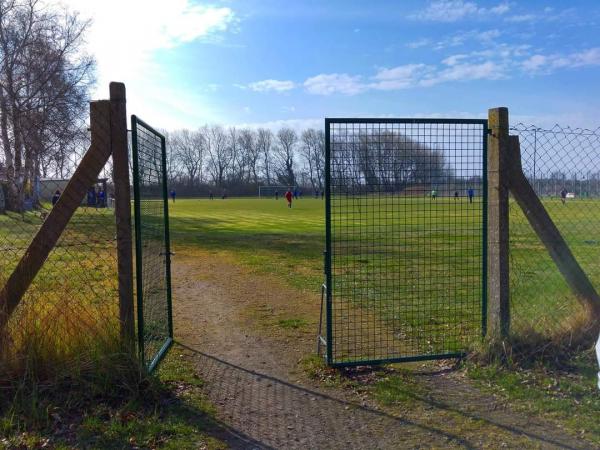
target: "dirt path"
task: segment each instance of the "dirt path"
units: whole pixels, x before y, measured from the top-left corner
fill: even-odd
[[[363,394],[349,389],[317,386],[307,378],[298,365],[300,359],[314,351],[315,336],[314,319],[318,310],[318,297],[289,288],[272,276],[254,274],[221,255],[195,251],[179,252],[173,264],[176,336],[187,354],[192,357],[202,378],[206,381],[206,394],[216,407],[218,420],[229,430],[225,438],[233,448],[298,448],[349,449],[390,448],[591,448],[589,444],[563,435],[550,426],[507,410],[492,397],[482,394],[451,372],[443,371],[421,375],[419,381],[427,386],[427,396],[416,396],[409,405],[384,410]],[[290,317],[311,318],[306,326],[289,330],[278,326],[279,321]]]

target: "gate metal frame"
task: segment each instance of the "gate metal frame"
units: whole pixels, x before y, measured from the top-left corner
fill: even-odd
[[[135,230],[136,254],[136,285],[138,329],[138,349],[140,361],[146,365],[145,355],[144,328],[144,310],[143,269],[141,200],[139,170],[138,125],[160,138],[161,144],[162,199],[163,203],[164,231],[164,245],[165,267],[168,334],[163,345],[148,363],[146,367],[149,372],[153,372],[160,362],[166,355],[173,342],[172,296],[171,279],[171,255],[169,223],[167,179],[166,169],[167,165],[166,156],[166,138],[151,126],[133,114],[131,118],[132,132],[132,149],[133,171]]]
[[[487,255],[488,241],[487,228],[488,198],[487,193],[488,181],[487,166],[488,136],[490,132],[487,119],[443,119],[421,118],[325,118],[325,190],[326,248],[324,252],[324,262],[325,282],[322,286],[321,305],[321,316],[317,341],[317,354],[321,352],[321,346],[325,346],[326,350],[325,358],[328,365],[332,367],[345,367],[363,365],[373,365],[391,363],[459,358],[466,356],[465,351],[440,354],[426,354],[415,356],[406,356],[367,360],[336,362],[333,357],[332,312],[333,314],[332,267],[331,205],[331,124],[469,124],[482,125],[482,227],[481,308],[481,326],[482,338],[486,336],[487,330],[487,311],[488,307],[487,296]],[[322,337],[322,325],[323,303],[325,301],[326,329],[326,336]]]

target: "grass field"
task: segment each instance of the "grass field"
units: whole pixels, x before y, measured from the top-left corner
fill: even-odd
[[[363,214],[358,215],[361,200],[346,205],[334,205],[338,212],[344,206],[349,212],[334,216],[334,235],[339,241],[334,247],[334,288],[338,292],[349,287],[355,292],[346,296],[361,313],[353,316],[340,302],[334,320],[359,320],[358,328],[368,321],[374,330],[390,328],[395,335],[412,328],[415,334],[422,333],[423,325],[431,331],[430,343],[419,349],[416,341],[411,347],[428,352],[457,350],[465,346],[465,337],[479,336],[480,316],[478,301],[481,297],[481,276],[478,268],[481,262],[480,206],[474,204],[470,213],[466,202],[440,198],[434,203],[427,199],[403,200],[404,205],[377,204],[386,213],[381,215],[366,213],[373,205],[362,199]],[[295,287],[316,291],[324,280],[323,268],[324,232],[324,202],[318,198],[297,200],[289,210],[283,200],[249,198],[220,200],[184,199],[170,204],[172,239],[174,247],[194,246],[233,254],[240,261],[261,271],[275,274]],[[514,329],[548,334],[569,326],[572,318],[580,313],[578,304],[536,236],[515,204],[511,204],[511,290]],[[548,200],[544,203],[592,281],[600,285],[600,267],[595,263],[600,255],[600,226],[596,226],[598,200],[576,200],[563,205],[559,200]],[[378,340],[389,346],[390,336],[363,337],[348,330],[344,338],[372,345]],[[448,329],[461,321],[467,324],[464,334],[448,333]],[[348,354],[353,350],[347,346],[340,352]],[[374,284],[379,284],[384,289],[374,290]],[[411,214],[401,214],[401,207]]]
[[[376,359],[392,353],[405,355],[463,350],[481,331],[482,259],[481,203],[470,205],[464,200],[385,197],[374,199],[364,197],[333,200],[333,248],[334,332],[339,346],[333,350],[342,358]],[[317,292],[324,280],[323,261],[325,244],[323,200],[308,198],[295,201],[292,209],[287,208],[283,199],[232,198],[224,200],[182,199],[170,204],[173,248],[194,247],[233,254],[237,260],[262,272],[274,274],[294,287]],[[116,277],[110,275],[116,268],[112,211],[80,208],[12,320],[12,329],[28,336],[57,333],[56,348],[67,353],[69,343],[84,334],[77,330],[93,325],[101,317],[116,317]],[[513,329],[549,333],[570,327],[581,312],[575,299],[518,208],[511,204],[511,294],[513,309]],[[564,205],[558,200],[546,200],[545,204],[578,260],[595,284],[600,284],[600,231],[597,200],[573,200]],[[29,213],[23,217],[16,215],[0,216],[0,282],[10,273],[42,221],[37,214]],[[62,339],[61,332],[71,334],[72,338]],[[32,324],[35,330],[24,327],[22,323]]]

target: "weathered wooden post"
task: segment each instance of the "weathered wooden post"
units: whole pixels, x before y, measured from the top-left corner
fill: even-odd
[[[488,138],[487,170],[488,176],[488,216],[487,227],[488,239],[487,268],[488,278],[487,282],[488,290],[487,335],[491,341],[499,341],[505,339],[508,335],[510,327],[509,281],[509,175],[508,171],[509,145],[509,125],[508,110],[505,106],[488,110],[488,124],[490,131]]]
[[[126,92],[124,83],[110,82],[110,109],[111,143],[113,163],[113,178],[115,194],[115,209],[117,242],[119,301],[119,313],[122,339],[125,345],[132,349],[135,341],[134,320],[133,285],[132,225],[131,218],[131,203],[127,130],[126,103]]]

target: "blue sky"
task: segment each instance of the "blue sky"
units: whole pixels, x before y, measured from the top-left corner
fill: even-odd
[[[475,1],[453,0],[423,1],[331,1],[231,0],[206,3],[189,0],[108,2],[92,7],[84,0],[69,0],[65,3],[93,19],[88,42],[98,59],[99,85],[95,97],[105,97],[108,80],[124,80],[128,86],[129,110],[164,128],[197,127],[205,123],[321,126],[323,117],[347,116],[392,117],[484,117],[489,107],[508,106],[513,120],[546,126],[556,123],[593,128],[600,126],[600,1]],[[125,9],[122,22],[109,19],[112,3]]]

